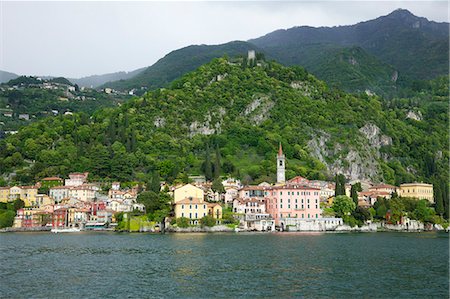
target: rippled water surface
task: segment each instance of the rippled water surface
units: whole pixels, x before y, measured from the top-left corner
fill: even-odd
[[[65,234],[34,233],[2,233],[0,237],[0,298],[160,298],[263,297],[350,298],[448,298],[449,273],[448,268],[449,239],[446,233],[332,233],[322,234],[292,233],[258,234],[176,234],[159,235],[143,234],[91,233]]]

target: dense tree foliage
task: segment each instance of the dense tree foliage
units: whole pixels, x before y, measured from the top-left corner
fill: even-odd
[[[337,174],[335,177],[335,196],[344,195],[346,195],[345,184],[345,176],[342,174]]]
[[[343,195],[339,195],[334,198],[332,208],[335,212],[337,217],[342,217],[350,215],[354,210],[355,210],[356,206],[352,199],[347,196]]]

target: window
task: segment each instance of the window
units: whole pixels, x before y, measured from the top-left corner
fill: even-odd
[[[299,192],[297,190],[297,195],[299,195]]]
[[[290,199],[288,199],[288,203],[290,203]]]
[[[290,204],[288,204],[288,209],[290,209]]]
[[[189,213],[189,218],[192,219],[192,213]]]
[[[298,201],[298,199],[295,199],[295,203],[299,202]]]
[[[280,204],[280,209],[282,209],[282,204]]]
[[[304,218],[304,214],[302,212],[302,218]]]
[[[310,218],[310,214],[308,212],[308,218]]]
[[[316,214],[316,218],[318,218],[318,214]]]
[[[282,191],[280,191],[280,195],[282,195]]]
[[[197,218],[197,213],[195,213],[195,217],[197,220],[198,216]]]
[[[184,217],[184,213],[183,214],[182,212],[181,217]]]
[[[302,209],[304,209],[304,205],[302,203],[301,208]]]
[[[203,208],[206,209],[206,205],[203,205]]]
[[[308,210],[310,207],[309,203],[307,206]]]
[[[307,203],[310,203],[310,200],[308,198]]]
[[[288,190],[288,195],[290,195],[290,192]]]
[[[296,203],[295,208],[296,209],[298,209],[298,205]]]

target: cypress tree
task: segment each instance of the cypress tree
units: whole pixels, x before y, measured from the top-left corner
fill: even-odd
[[[216,146],[216,158],[214,166],[214,178],[216,179],[220,177],[221,169],[221,161],[220,151],[218,146]]]
[[[441,184],[440,180],[438,181],[437,181],[434,187],[434,199],[436,204],[435,209],[437,214],[442,216],[444,213],[444,207],[443,196],[441,188]]]
[[[205,168],[204,166],[205,177],[207,181],[211,181],[213,177],[212,176],[212,171],[211,162],[209,145],[207,143],[205,158]]]
[[[156,193],[159,193],[161,188],[160,181],[159,171],[158,170],[154,170],[152,176],[151,184],[149,189],[151,189],[148,191],[152,191]]]
[[[335,178],[335,196],[344,195],[345,195],[345,179],[344,175],[341,174],[337,174]]]

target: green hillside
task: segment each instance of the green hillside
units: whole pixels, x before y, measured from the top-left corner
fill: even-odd
[[[0,85],[0,131],[14,131],[23,126],[45,117],[52,116],[56,113],[63,114],[66,112],[83,112],[89,115],[100,108],[110,107],[114,107],[130,97],[127,95],[109,94],[91,89],[85,89],[81,90],[77,87],[73,87],[71,83],[67,79],[62,77],[45,80],[39,80],[35,77],[28,77],[22,76]],[[28,115],[28,120],[22,119],[18,116],[22,114]]]
[[[381,102],[377,97],[351,95],[330,89],[300,67],[284,67],[278,64],[259,61],[259,66],[231,62],[224,57],[204,65],[173,83],[171,88],[155,90],[138,99],[132,99],[118,108],[98,110],[91,119],[77,115],[44,119],[21,129],[17,134],[0,141],[0,168],[4,174],[17,173],[14,180],[26,183],[45,176],[64,175],[72,171],[90,171],[93,179],[108,178],[112,180],[128,181],[132,180],[147,181],[156,169],[165,181],[184,180],[190,174],[199,174],[209,167],[204,162],[209,151],[210,161],[215,161],[216,154],[220,154],[220,163],[215,165],[223,173],[240,177],[246,182],[274,181],[277,146],[281,141],[287,158],[287,179],[299,174],[312,179],[330,178],[337,172],[344,173],[348,179],[367,179],[395,184],[413,181],[448,181],[448,81],[444,79],[434,81],[416,92],[416,96],[408,99],[395,99]],[[418,116],[418,120],[411,119],[411,113]]]
[[[255,45],[240,41],[236,41],[218,45],[195,45],[176,50],[171,52],[154,64],[130,79],[105,83],[102,87],[110,87],[119,90],[126,90],[137,89],[142,93],[147,89],[152,89],[162,87],[185,74],[192,71],[215,58],[221,57],[225,55],[234,56],[244,53],[251,49],[256,49]],[[145,87],[144,91],[140,87]]]
[[[296,52],[297,54],[302,56],[305,62],[303,66],[310,72],[326,82],[330,86],[335,87],[350,92],[363,92],[369,89],[372,93],[381,94],[391,94],[396,91],[396,71],[393,67],[382,62],[374,56],[368,53],[359,47],[342,47],[334,45],[310,45],[302,48],[300,53]]]

